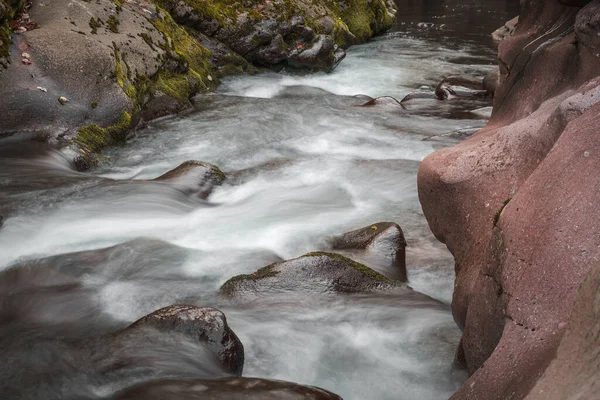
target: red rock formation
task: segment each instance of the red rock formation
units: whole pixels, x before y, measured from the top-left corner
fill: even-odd
[[[454,147],[436,152],[424,161],[419,172],[419,196],[432,231],[449,249],[455,257],[456,281],[452,307],[455,320],[464,331],[457,357],[468,369],[471,377],[454,397],[458,399],[491,399],[524,398],[552,360],[571,315],[577,290],[587,273],[600,256],[600,214],[597,209],[600,198],[600,137],[597,131],[600,119],[600,43],[600,0],[588,1],[529,0],[523,2],[519,25],[515,35],[503,41],[499,49],[500,71],[499,86],[495,94],[493,115],[488,126],[468,140]]]

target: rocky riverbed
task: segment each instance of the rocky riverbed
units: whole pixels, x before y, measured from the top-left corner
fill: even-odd
[[[512,1],[464,2],[223,0],[213,1],[0,1],[0,93],[4,118],[0,124],[0,347],[5,361],[0,368],[0,397],[12,399],[371,399],[592,398],[598,387],[598,295],[596,199],[594,122],[597,118],[597,62],[599,2],[520,2]]]

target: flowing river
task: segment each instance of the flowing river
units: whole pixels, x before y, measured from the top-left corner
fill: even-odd
[[[398,22],[393,30],[351,50],[333,74],[267,74],[227,78],[215,93],[198,96],[192,113],[152,123],[122,147],[106,150],[100,167],[84,175],[73,170],[67,150],[9,140],[0,141],[0,213],[6,218],[0,232],[0,270],[15,264],[50,264],[68,270],[77,264],[78,289],[66,292],[28,289],[25,296],[4,300],[0,305],[0,346],[5,360],[0,373],[5,398],[101,398],[140,379],[134,370],[102,375],[76,356],[69,342],[119,329],[163,306],[182,303],[221,308],[246,348],[245,376],[279,379],[320,386],[347,399],[445,399],[455,392],[467,376],[451,368],[460,333],[450,313],[454,271],[451,254],[431,235],[417,199],[416,178],[419,162],[430,153],[460,140],[446,133],[472,131],[485,125],[490,99],[415,99],[402,108],[392,105],[361,107],[370,97],[391,96],[400,99],[414,91],[432,93],[444,76],[482,77],[494,69],[496,50],[488,34],[517,14],[518,3],[501,1],[399,2]],[[324,248],[326,238],[381,221],[394,221],[402,227],[408,243],[407,264],[410,286],[440,302],[425,302],[394,296],[278,296],[244,304],[230,302],[216,295],[221,284],[234,275],[252,272],[265,265]],[[145,183],[188,160],[203,160],[219,166],[230,178],[204,201],[190,196],[172,187]],[[163,362],[152,370],[152,378],[203,376],[202,366],[184,348],[159,354]],[[131,357],[157,357],[137,349]],[[29,320],[11,318],[20,314],[33,315]]]

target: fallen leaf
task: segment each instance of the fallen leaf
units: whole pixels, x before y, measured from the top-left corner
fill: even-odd
[[[28,65],[32,64],[33,63],[29,60],[31,59],[25,58],[23,58],[22,61],[23,64]]]
[[[69,102],[69,101],[66,97],[60,96],[58,100],[61,105],[65,105],[64,104]]]
[[[30,54],[26,52],[23,52],[22,55],[23,58],[27,58],[27,59],[31,58]]]
[[[43,92],[47,92],[47,89],[43,87],[39,86],[38,85],[37,89]]]

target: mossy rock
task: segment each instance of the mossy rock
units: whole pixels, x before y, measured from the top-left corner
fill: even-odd
[[[207,162],[197,161],[187,161],[170,171],[154,179],[154,181],[165,182],[175,186],[183,193],[198,193],[199,198],[206,199],[215,187],[221,185],[226,179],[226,175],[216,166]]]
[[[300,257],[266,266],[251,274],[235,276],[223,284],[220,290],[222,294],[232,298],[289,293],[308,293],[317,294],[340,293],[365,293],[383,291],[395,289],[410,290],[406,284],[386,277],[368,267],[340,254],[325,252],[312,252]]]

